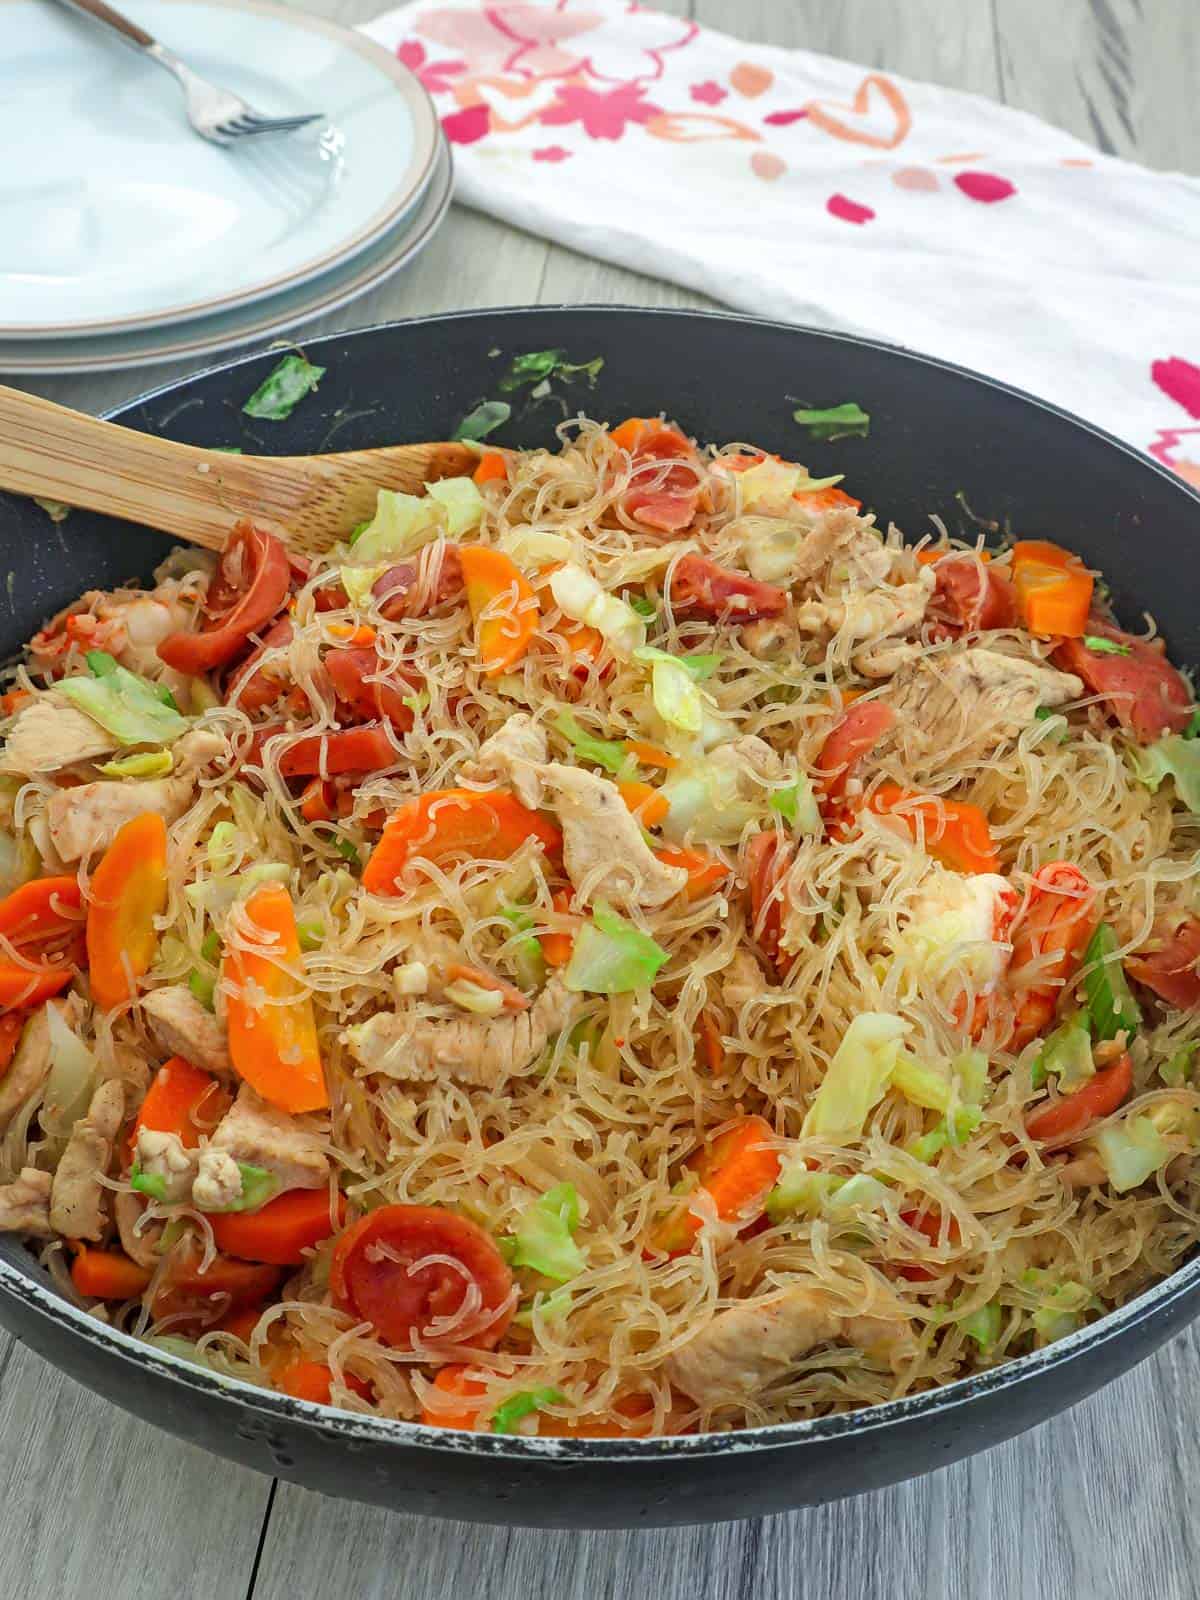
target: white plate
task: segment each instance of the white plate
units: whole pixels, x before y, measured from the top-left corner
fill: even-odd
[[[451,197],[453,169],[448,147],[439,136],[433,175],[414,213],[351,261],[293,289],[240,309],[194,320],[180,327],[139,330],[122,334],[44,341],[0,339],[0,373],[83,373],[159,363],[222,351],[295,326],[338,307],[373,288],[412,259],[427,244],[445,216]]]
[[[266,114],[324,111],[327,122],[299,132],[219,148],[196,136],[187,123],[181,90],[163,70],[99,26],[42,0],[0,1],[0,337],[54,339],[144,328],[201,317],[290,289],[363,250],[412,211],[431,175],[439,138],[436,115],[422,86],[391,54],[365,37],[265,0],[123,0],[127,13],[200,73],[240,94]]]

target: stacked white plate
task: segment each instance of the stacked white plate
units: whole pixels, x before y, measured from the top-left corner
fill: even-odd
[[[256,341],[331,310],[375,286],[410,260],[437,230],[449,203],[453,165],[432,104],[416,78],[382,47],[358,34],[263,0],[116,0],[126,13],[199,72],[272,116],[319,110],[327,120],[294,134],[248,139],[223,150],[197,137],[187,125],[181,91],[164,71],[106,31],[45,0],[0,0],[0,371],[15,373],[87,372],[180,359]]]

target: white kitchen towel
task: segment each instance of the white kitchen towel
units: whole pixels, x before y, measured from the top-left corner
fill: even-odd
[[[874,336],[964,364],[1061,404],[1143,448],[1200,487],[1200,179],[1155,172],[1106,155],[1033,117],[973,96],[803,51],[748,44],[693,23],[615,0],[552,0],[438,5],[420,0],[378,18],[364,29],[414,69],[433,97],[457,158],[457,197],[464,203],[581,251],[686,285],[747,312]]]

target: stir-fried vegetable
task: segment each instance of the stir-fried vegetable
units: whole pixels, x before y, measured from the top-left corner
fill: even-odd
[[[692,1250],[706,1214],[714,1214],[720,1222],[749,1223],[762,1210],[767,1196],[779,1180],[780,1160],[777,1143],[771,1125],[758,1115],[741,1118],[686,1162],[686,1176],[695,1181],[695,1187],[652,1232],[649,1243],[653,1249],[673,1256]]]
[[[315,391],[326,369],[308,362],[302,354],[290,354],[284,357],[242,407],[243,414],[261,420],[282,421],[289,417],[297,404],[309,393]]]
[[[591,922],[583,924],[576,935],[572,955],[562,976],[567,988],[579,992],[612,995],[634,991],[649,986],[669,956],[653,939],[617,913],[605,901],[599,900],[593,905]]]
[[[447,858],[468,856],[490,860],[506,860],[529,840],[537,841],[551,858],[560,857],[562,844],[560,831],[506,791],[449,790],[428,792],[405,804],[391,816],[363,874],[363,887],[375,894],[402,893],[401,878],[410,859],[436,862]]]
[[[805,1137],[826,1137],[852,1141],[861,1135],[868,1115],[884,1095],[899,1065],[902,1042],[910,1028],[900,1017],[868,1011],[852,1019],[805,1116],[802,1131]]]
[[[161,745],[173,742],[186,732],[190,724],[175,708],[165,703],[152,685],[115,663],[113,670],[100,677],[64,678],[57,686],[59,692],[125,745],[148,743]]]
[[[244,916],[225,948],[224,975],[228,988],[229,1053],[238,1072],[267,1100],[289,1114],[327,1107],[328,1102],[310,993],[300,974],[301,956],[290,894],[281,884],[265,884],[255,889],[243,908]]]
[[[1131,746],[1126,752],[1139,780],[1153,792],[1157,792],[1165,778],[1172,779],[1177,796],[1189,812],[1200,814],[1200,738],[1171,735],[1143,747]]]
[[[573,1237],[581,1219],[581,1203],[573,1184],[563,1182],[549,1190],[524,1210],[514,1230],[514,1246],[511,1259],[513,1265],[530,1268],[560,1283],[565,1283],[579,1274],[586,1267],[586,1255]]]
[[[625,602],[607,592],[586,570],[572,562],[567,562],[550,575],[549,584],[554,601],[566,616],[596,629],[618,656],[626,660],[645,643],[646,627],[644,619]]]
[[[98,1005],[109,1011],[134,998],[138,981],[150,970],[159,941],[154,922],[167,903],[167,829],[160,814],[147,812],[122,826],[93,875],[90,888],[91,903],[87,924],[87,951],[91,991]]]
[[[812,438],[824,443],[846,437],[865,437],[869,433],[870,415],[854,402],[846,402],[831,407],[811,409],[798,409],[793,413],[794,421],[808,428]]]
[[[450,438],[457,441],[476,441],[484,439],[510,419],[512,407],[505,401],[485,400],[462,418]]]
[[[1120,960],[1115,955],[1119,942],[1111,925],[1102,922],[1097,928],[1084,953],[1083,982],[1093,1034],[1098,1040],[1110,1040],[1123,1033],[1127,1040],[1136,1032],[1142,1022],[1140,1009],[1127,981]]]
[[[537,629],[539,609],[533,589],[518,568],[501,551],[480,546],[467,546],[460,555],[469,607],[476,624],[476,640],[480,661],[486,676],[495,677],[507,671],[524,655]]]
[[[1093,577],[1076,555],[1047,540],[1017,541],[1013,549],[1012,572],[1018,603],[1025,626],[1035,634],[1077,638],[1084,634],[1091,607],[1094,584]]]

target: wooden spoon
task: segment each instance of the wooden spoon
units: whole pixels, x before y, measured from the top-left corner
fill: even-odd
[[[237,520],[248,517],[302,555],[318,556],[373,513],[378,488],[421,494],[425,483],[470,473],[479,457],[460,442],[412,444],[323,455],[269,457],[234,454],[188,446],[113,424],[0,385],[0,489],[63,502],[145,525],[219,552]]]

